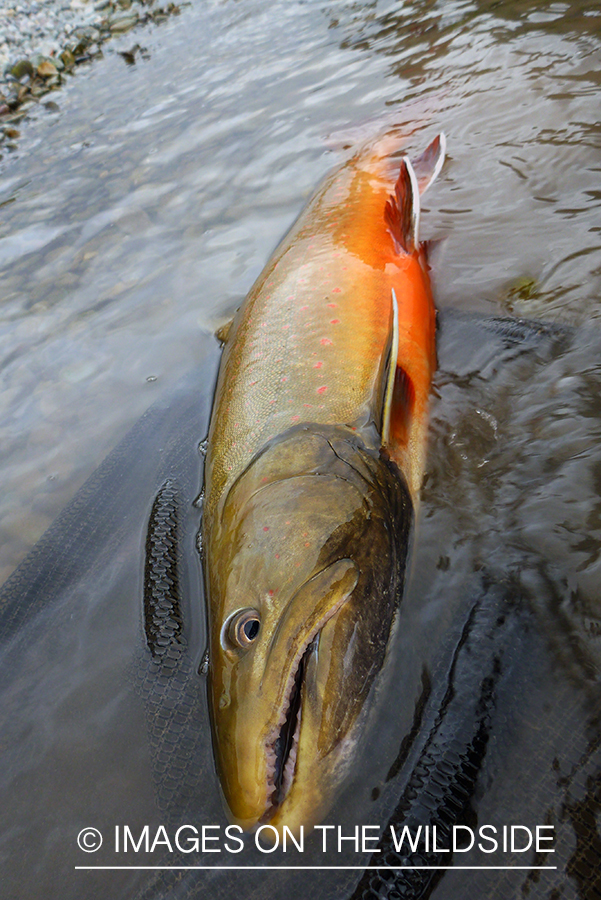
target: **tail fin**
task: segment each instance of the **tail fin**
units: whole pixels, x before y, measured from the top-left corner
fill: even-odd
[[[384,214],[386,223],[393,238],[397,252],[413,254],[419,247],[420,196],[435,179],[443,165],[446,148],[446,138],[442,132],[412,164],[406,157],[401,160],[400,171],[395,187],[395,194],[387,201]]]

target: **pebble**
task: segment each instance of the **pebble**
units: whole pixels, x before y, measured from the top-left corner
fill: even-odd
[[[163,21],[168,15],[180,13],[180,6],[172,0],[160,1],[151,6],[140,0],[52,0],[0,0],[0,141],[3,151],[12,147],[3,140],[3,132],[9,123],[16,120],[45,94],[59,86],[76,65],[102,53],[102,44],[115,35],[123,34],[138,24]]]
[[[0,0],[0,70],[5,75],[6,68],[20,59],[28,58],[36,52],[46,57],[59,54],[69,42],[70,33],[75,27],[98,26],[104,17],[103,10],[109,7],[110,0],[99,10],[95,9],[93,4],[82,0],[72,0],[68,4],[61,0],[37,0],[33,2],[22,0]]]

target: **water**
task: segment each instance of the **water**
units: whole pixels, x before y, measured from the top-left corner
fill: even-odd
[[[204,419],[220,354],[210,335],[236,308],[322,175],[344,158],[346,140],[336,133],[395,112],[415,129],[410,145],[419,149],[442,128],[448,137],[449,161],[425,203],[423,236],[442,240],[433,255],[433,278],[438,308],[477,313],[507,313],[577,326],[578,337],[501,371],[480,359],[478,339],[442,359],[433,411],[431,453],[413,575],[399,638],[404,654],[403,677],[434,661],[436,641],[453,629],[464,582],[479,565],[524,581],[548,654],[540,671],[563,673],[579,694],[593,689],[599,674],[598,561],[600,557],[598,321],[601,317],[600,160],[601,14],[595,2],[538,4],[531,2],[333,2],[198,0],[179,17],[115,40],[114,51],[140,43],[148,52],[130,67],[114,52],[77,75],[57,97],[59,112],[40,109],[20,126],[19,150],[0,161],[0,309],[1,435],[4,481],[0,505],[0,575],[8,576],[88,476],[149,405],[169,393],[186,371],[198,371]],[[411,723],[417,674],[389,737],[388,753]],[[92,634],[75,662],[74,681],[86,685],[87,660],[101,647]],[[59,747],[71,720],[61,712],[44,732]],[[153,806],[140,773],[138,789],[140,822]],[[383,782],[390,761],[385,752],[364,792]],[[40,877],[50,897],[56,883],[50,862],[40,862]],[[403,628],[415,623],[433,630],[424,639],[405,640]],[[32,806],[26,805],[16,833],[31,831]],[[516,753],[531,754],[532,734],[518,739]],[[62,776],[45,799],[54,803],[66,786]],[[104,741],[118,730],[107,706]],[[543,709],[556,694],[532,699],[528,708]],[[24,879],[27,866],[16,864],[15,884]],[[123,709],[135,719],[131,698],[122,697]],[[135,608],[125,633],[136,634]],[[102,772],[110,769],[110,753],[102,755]],[[119,645],[114,659],[125,659],[128,649]],[[33,880],[20,896],[36,896]],[[105,690],[118,690],[105,671]],[[85,692],[72,709],[85,710]]]
[[[196,359],[196,334],[225,318],[245,294],[277,242],[323,174],[342,157],[325,142],[337,127],[360,123],[412,99],[428,100],[402,116],[418,121],[417,146],[441,127],[448,133],[451,160],[428,203],[427,234],[446,238],[435,276],[438,304],[474,310],[508,310],[569,321],[590,321],[598,316],[600,249],[598,225],[598,13],[594,4],[551,5],[543,14],[536,7],[463,3],[416,4],[240,4],[203,3],[186,10],[182,18],[119,40],[118,48],[144,43],[150,58],[129,66],[114,54],[76,77],[59,97],[60,112],[39,111],[22,129],[18,160],[3,159],[1,243],[3,423],[5,490],[1,503],[2,571],[6,576],[85,477],[158,392]]]

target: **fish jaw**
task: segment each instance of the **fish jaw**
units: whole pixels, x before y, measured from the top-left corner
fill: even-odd
[[[339,733],[330,733],[331,718],[327,711],[327,699],[332,687],[328,682],[332,637],[340,623],[334,616],[324,627],[306,659],[302,689],[302,716],[299,720],[293,772],[285,795],[263,818],[282,838],[284,827],[296,837],[309,831],[325,817],[343,783],[354,758],[364,718],[360,713],[364,711],[363,698],[359,698],[355,705],[351,699],[349,705],[353,714],[348,729],[340,729]],[[264,839],[269,841],[270,833],[266,830]]]
[[[207,554],[215,554],[220,564],[212,567],[208,589],[211,607],[209,685],[214,745],[223,793],[232,820],[248,830],[267,823],[296,830],[314,825],[321,819],[337,794],[357,738],[359,722],[375,678],[383,664],[392,622],[401,591],[412,516],[411,496],[395,464],[365,446],[361,437],[347,429],[317,427],[315,431],[293,428],[256,459],[232,489],[223,508],[219,528],[209,535]],[[228,645],[228,625],[244,606],[253,608],[262,626],[252,648],[243,651]]]
[[[219,709],[213,709],[218,764],[224,797],[232,819],[247,830],[270,818],[271,813],[287,792],[293,779],[307,683],[307,659],[315,652],[313,647],[325,625],[334,617],[352,594],[358,579],[357,567],[352,560],[339,560],[315,576],[301,588],[288,607],[287,614],[276,628],[267,648],[264,675],[255,687],[252,706],[248,701],[247,692],[252,677],[244,663],[229,667],[228,704],[223,704],[224,691],[211,690]],[[314,610],[303,617],[303,611],[312,606]],[[263,721],[259,737],[256,723]],[[285,661],[283,668],[280,662],[283,657]]]

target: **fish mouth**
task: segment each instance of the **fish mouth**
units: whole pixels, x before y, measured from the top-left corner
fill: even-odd
[[[260,820],[262,824],[269,821],[283,803],[289,792],[295,776],[301,724],[306,671],[311,654],[316,653],[319,637],[319,631],[308,642],[297,658],[296,665],[292,666],[278,720],[268,737],[265,743],[267,787],[267,802],[266,809]]]
[[[263,641],[256,656],[251,653],[244,655],[223,673],[230,676],[228,690],[224,690],[225,677],[212,693],[216,723],[218,765],[231,818],[247,830],[272,822],[284,813],[291,814],[299,807],[295,798],[303,770],[310,767],[318,749],[307,737],[313,729],[319,730],[320,690],[319,648],[324,630],[351,598],[358,582],[360,573],[357,563],[345,557],[329,564],[305,581],[286,602],[283,612],[266,620]],[[231,701],[220,707],[221,697],[225,695]],[[242,702],[249,689],[249,681],[252,688],[247,702]]]

